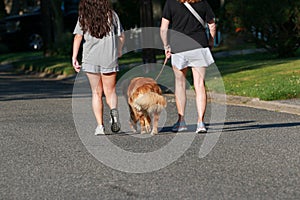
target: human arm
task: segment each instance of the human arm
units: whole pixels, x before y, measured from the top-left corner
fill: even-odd
[[[122,55],[122,49],[124,45],[125,41],[125,35],[123,31],[120,36],[117,38],[119,39],[118,46],[118,57],[120,58]]]
[[[77,58],[79,50],[83,36],[79,34],[75,34],[73,42],[73,47],[72,60],[72,64],[75,71],[78,72],[80,71],[81,66],[80,66],[78,61]]]
[[[162,18],[161,22],[160,31],[160,36],[165,50],[165,54],[167,58],[170,58],[171,56],[171,48],[169,44],[168,43],[168,29],[170,21],[165,18]]]
[[[209,46],[211,50],[214,46],[214,41],[216,34],[216,25],[214,20],[213,19],[208,22],[209,32]]]

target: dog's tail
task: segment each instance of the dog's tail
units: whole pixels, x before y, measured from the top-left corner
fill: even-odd
[[[166,107],[167,103],[165,97],[154,92],[147,92],[149,93],[142,94],[137,97],[133,104],[134,107],[139,111],[146,111],[149,113],[155,113],[153,112],[159,113]]]

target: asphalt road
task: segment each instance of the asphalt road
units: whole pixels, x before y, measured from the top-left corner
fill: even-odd
[[[228,105],[222,132],[218,129],[221,125],[211,119],[213,106],[208,104],[209,132],[205,135],[191,133],[196,126],[191,122],[188,133],[179,134],[171,133],[169,124],[174,123],[176,114],[172,97],[168,97],[169,102],[166,112],[165,126],[157,136],[151,137],[130,134],[125,123],[122,123],[122,133],[118,134],[98,137],[93,136],[94,124],[86,110],[80,111],[81,105],[89,106],[81,101],[82,98],[88,101],[88,95],[72,98],[72,92],[74,83],[72,79],[62,81],[33,78],[27,78],[1,73],[0,78],[0,118],[1,122],[0,137],[0,154],[1,158],[0,167],[0,193],[1,199],[182,199],[300,199],[300,116],[289,114],[253,108]],[[199,156],[199,152],[209,137],[214,139],[215,143],[207,155]],[[144,164],[134,160],[138,165],[125,161],[134,159],[137,154],[142,161],[145,157],[151,159],[156,156],[156,161],[148,163],[146,159]],[[178,138],[185,142],[169,149],[164,148]],[[124,156],[120,157],[114,150],[111,144],[125,150]],[[151,152],[157,152],[161,149],[165,150],[158,155],[147,157]],[[90,123],[88,127],[82,127],[81,118],[86,123]],[[184,144],[189,146],[178,156],[176,152],[182,151]],[[156,170],[150,171],[161,164],[166,164]],[[126,116],[125,106],[122,112]],[[168,158],[177,158],[169,162]],[[116,165],[115,161],[119,161],[121,165]],[[141,172],[133,173],[131,169]],[[98,149],[106,151],[101,153]]]

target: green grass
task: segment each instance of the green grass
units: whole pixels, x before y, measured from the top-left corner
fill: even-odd
[[[43,57],[42,52],[23,52],[21,53],[13,53],[2,55],[0,57],[0,63],[12,63],[14,66],[16,72],[37,72],[41,73],[44,72],[48,74],[63,75],[69,75],[74,73],[73,67],[72,67],[70,58],[63,56]]]
[[[226,94],[252,97],[256,97],[262,100],[274,100],[296,98],[300,98],[300,56],[288,59],[277,59],[274,55],[267,53],[262,53],[258,54],[254,54],[241,56],[234,56],[226,58],[217,58],[216,63],[217,67],[209,67],[207,71],[206,80],[207,89],[217,92],[226,92]],[[43,72],[60,75],[60,74],[69,75],[74,73],[69,57],[64,57],[58,56],[46,58],[43,57],[41,52],[32,52],[28,53],[19,53],[0,55],[0,63],[13,63],[17,71],[26,71]],[[132,52],[123,56],[119,61],[120,65],[129,65],[132,63],[142,63],[141,54]],[[120,77],[132,68],[120,69],[118,77]],[[192,83],[192,75],[189,70],[187,79]],[[164,55],[158,55],[157,59],[164,59]]]
[[[17,61],[21,61],[26,62],[26,61],[31,59],[35,59],[39,57],[42,57],[42,53],[40,52],[21,52],[17,53],[12,53],[4,54],[0,55],[0,63],[12,63]]]
[[[258,97],[262,100],[274,100],[296,98],[300,98],[300,61],[299,57],[287,59],[278,59],[274,56],[268,53],[256,54],[241,56],[236,56],[228,58],[217,59],[216,62],[218,68],[223,78],[218,77],[210,80],[206,83],[210,89],[218,92],[222,92],[222,88],[218,87],[218,82],[223,81],[226,94],[254,97]]]
[[[134,53],[136,52],[130,52],[122,56],[119,60],[119,64],[121,65],[125,65],[133,63],[142,63],[142,54],[140,52]]]

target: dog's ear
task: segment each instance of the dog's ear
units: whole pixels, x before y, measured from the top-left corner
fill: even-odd
[[[162,90],[161,89],[157,84],[155,88],[157,90],[155,92],[159,94],[162,94]]]

